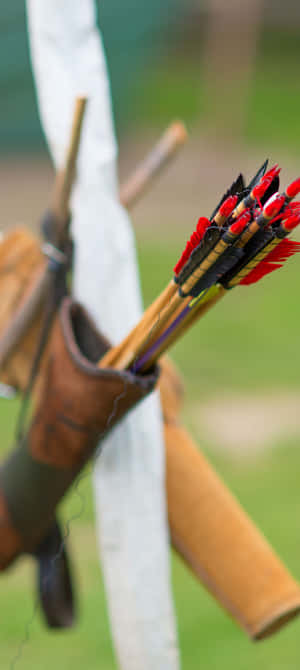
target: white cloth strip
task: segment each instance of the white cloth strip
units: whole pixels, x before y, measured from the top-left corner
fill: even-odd
[[[141,307],[134,239],[127,215],[118,203],[116,172],[116,144],[112,125],[108,79],[100,34],[96,26],[95,8],[92,0],[27,0],[29,36],[41,118],[47,139],[56,167],[62,165],[69,133],[75,96],[82,93],[89,96],[88,110],[84,124],[78,171],[78,177],[72,201],[72,228],[75,244],[74,294],[90,311],[98,326],[116,344],[140,318]],[[94,485],[98,535],[114,643],[122,670],[177,670],[179,666],[176,630],[170,586],[169,545],[165,496],[164,444],[158,394],[153,394],[129,415],[105,440],[103,451],[94,468]]]

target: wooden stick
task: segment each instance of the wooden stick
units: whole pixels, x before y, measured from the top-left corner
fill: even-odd
[[[187,141],[187,132],[184,125],[181,121],[174,121],[167,129],[159,141],[150,152],[138,166],[130,177],[122,186],[120,190],[120,199],[123,205],[128,208],[132,206],[143,194],[151,184],[153,180],[167,163],[176,153],[181,146]]]
[[[24,333],[35,317],[47,292],[51,278],[45,267],[42,267],[35,276],[33,282],[31,290],[27,298],[18,308],[15,313],[14,317],[2,334],[0,340],[0,368],[17,345]]]
[[[187,140],[187,133],[184,124],[179,121],[175,121],[167,129],[157,144],[144,159],[125,183],[120,187],[120,200],[125,207],[131,208],[151,184],[153,180],[161,171]],[[110,367],[114,365],[123,367],[130,356],[130,351],[132,351],[133,361],[136,352],[142,339],[148,337],[152,325],[155,320],[176,293],[177,287],[173,279],[158,297],[149,307],[145,312],[140,322],[119,345],[108,351],[101,361],[101,367]]]
[[[87,97],[78,97],[76,100],[70,139],[66,154],[64,167],[57,175],[55,180],[52,201],[51,209],[60,225],[60,227],[64,225],[65,220],[69,217],[69,206],[71,193],[75,178],[76,166],[80,143],[83,122],[86,109],[87,101]]]
[[[193,287],[203,275],[234,242],[235,236],[231,235],[226,239],[221,239],[215,247],[195,270],[182,287],[186,297],[181,297],[179,293],[175,293],[161,311],[156,311],[151,324],[147,323],[148,327],[146,331],[141,327],[136,337],[131,339],[131,348],[127,350],[123,357],[118,360],[118,369],[122,369],[122,366],[126,364],[126,367],[130,367],[136,359],[142,356],[146,349],[148,349],[154,344],[155,340],[159,338],[174,319],[189,303],[191,299],[190,294]]]
[[[158,339],[165,329],[167,324],[178,310],[182,307],[184,308],[189,302],[191,298],[181,298],[177,292],[176,292],[166,306],[160,311],[156,313],[150,326],[147,330],[141,330],[140,338],[136,339],[131,348],[130,356],[127,357],[127,363],[126,368],[132,365],[134,361],[144,353],[146,349],[150,348],[156,339]]]
[[[51,212],[52,210],[57,222],[57,231],[56,236],[59,242],[62,235],[69,216],[69,202],[75,175],[76,162],[78,154],[83,119],[87,101],[86,98],[80,98],[76,101],[71,136],[66,156],[65,165],[62,171],[56,175],[53,194]],[[16,347],[37,314],[43,300],[47,294],[51,277],[46,263],[34,279],[31,291],[27,298],[19,307],[16,311],[13,319],[2,334],[0,342],[0,367]]]
[[[120,189],[120,200],[127,208],[131,207],[143,194],[153,180],[183,145],[188,137],[182,122],[173,122],[157,144]],[[53,192],[51,209],[61,224],[69,215],[69,202],[75,174],[75,169],[83,121],[87,102],[86,98],[81,97],[76,100],[71,136],[64,167],[56,176]],[[34,318],[48,290],[48,282],[41,271],[34,279],[30,295],[19,308],[9,326],[4,332],[0,340],[0,367],[18,344]],[[144,326],[149,323],[155,310],[161,310],[176,290],[175,286],[170,283],[162,294],[152,306],[145,312],[144,316],[146,320]],[[117,347],[109,352],[108,359],[113,363],[113,357],[118,355]],[[124,341],[119,348],[126,346]]]
[[[141,357],[144,353],[152,347],[156,340],[160,338],[171,323],[176,317],[189,303],[192,298],[191,293],[198,282],[204,275],[235,242],[240,233],[227,231],[203,260],[181,287],[181,291],[175,292],[171,298],[161,311],[156,311],[151,324],[147,323],[148,327],[145,331],[141,327],[135,337],[131,339],[131,348],[127,350],[123,357],[119,359],[118,365],[122,367],[126,362],[126,366],[130,367],[136,359]]]
[[[153,180],[176,154],[186,141],[188,136],[184,124],[180,121],[174,121],[166,130],[159,141],[144,159],[124,184],[120,187],[120,201],[127,209],[131,208],[150,186]],[[102,360],[103,367],[109,367],[117,361],[122,365],[121,358],[122,352],[126,351],[125,355],[127,360],[128,354],[128,346],[130,342],[134,352],[142,335],[146,336],[150,329],[153,321],[156,317],[168,303],[175,293],[177,289],[176,285],[172,280],[165,289],[144,313],[142,319],[136,327],[119,345],[109,350]]]
[[[169,336],[153,354],[153,356],[147,361],[142,369],[144,371],[150,368],[167,349],[197,320],[202,316],[224,296],[228,292],[222,286],[218,285],[217,287],[211,287],[210,291],[214,290],[213,294],[204,298],[204,300],[194,307],[178,327]],[[108,358],[109,366],[119,370],[128,368],[133,365],[138,356],[136,350],[133,350],[131,339],[133,339],[133,331],[131,331],[125,340],[121,343],[120,347],[116,347],[109,351],[110,356],[109,360],[107,355],[98,362],[99,367],[106,367]],[[182,301],[183,308],[175,312],[175,318],[186,306],[190,300],[189,298]],[[171,319],[161,331],[161,335],[169,326],[173,319]],[[151,344],[148,341],[147,350]],[[153,333],[148,334],[149,339]],[[139,351],[139,358],[141,353],[144,353]]]
[[[178,328],[174,331],[170,335],[155,352],[151,358],[147,361],[142,369],[143,372],[149,370],[160,357],[164,353],[199,319],[203,317],[227,292],[223,287],[219,286],[218,291],[212,298],[203,303],[199,303],[199,307],[194,308]]]
[[[177,286],[172,280],[158,297],[148,308],[144,313],[140,321],[137,325],[120,344],[108,351],[106,355],[102,358],[100,367],[110,367],[113,365],[122,365],[123,357],[127,360],[130,352],[132,352],[133,360],[134,360],[136,350],[140,341],[149,336],[152,324],[158,316],[177,290]]]

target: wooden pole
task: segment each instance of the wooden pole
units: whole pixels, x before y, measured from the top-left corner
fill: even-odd
[[[55,180],[53,193],[51,211],[53,212],[57,225],[56,238],[59,243],[69,217],[69,204],[72,187],[75,177],[76,163],[78,154],[83,121],[87,99],[82,97],[76,100],[71,135],[69,144],[67,150],[64,167],[62,171],[57,173]],[[27,297],[19,306],[14,315],[14,317],[2,334],[0,341],[0,367],[12,353],[20,341],[26,331],[30,326],[47,294],[50,285],[51,275],[48,270],[48,266],[45,260],[45,263],[34,277],[30,292]]]
[[[127,208],[131,208],[135,203],[151,185],[154,179],[185,143],[187,139],[187,132],[184,125],[181,121],[174,121],[166,130],[158,142],[138,166],[126,182],[121,186],[120,193],[120,199],[123,205]]]
[[[158,142],[123,185],[120,190],[120,200],[125,207],[131,208],[150,186],[161,171],[177,153],[187,139],[187,133],[182,122],[176,120],[167,129]],[[78,153],[83,122],[87,100],[83,96],[76,100],[70,141],[68,147],[63,170],[56,175],[51,202],[51,210],[54,214],[59,224],[59,238],[63,224],[69,217],[69,203],[75,175],[76,161]],[[46,273],[46,260],[44,264],[38,271],[33,278],[30,290],[16,311],[12,320],[0,338],[0,368],[17,346],[37,314],[47,293],[48,287],[48,277]],[[145,312],[145,317],[149,324],[154,309],[162,309],[176,288],[172,281],[158,301]],[[114,349],[110,351],[108,365],[112,362],[111,357],[117,353]]]

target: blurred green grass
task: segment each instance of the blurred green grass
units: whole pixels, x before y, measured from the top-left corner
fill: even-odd
[[[299,313],[297,290],[298,259],[291,259],[287,267],[266,278],[260,286],[235,290],[194,328],[174,350],[174,356],[187,381],[187,401],[199,402],[207,394],[213,394],[219,390],[236,392],[299,388],[300,366],[298,351]],[[89,469],[78,488],[63,504],[61,513],[63,520],[81,514],[72,524],[71,538],[80,599],[80,616],[78,626],[71,632],[52,634],[45,629],[38,611],[32,620],[34,583],[33,565],[30,560],[20,560],[12,570],[1,577],[1,668],[33,669],[42,667],[47,670],[55,666],[67,670],[88,669],[114,670],[114,665],[102,583],[99,571],[93,520],[93,507]],[[179,560],[173,557],[173,578],[184,670],[197,670],[201,668],[247,670],[263,666],[267,670],[296,670],[299,666],[299,621],[294,622],[277,636],[260,644],[252,644],[186,570]],[[300,452],[297,441],[282,441],[252,462],[235,461],[229,455],[213,451],[210,444],[202,445],[212,462],[295,574],[300,579],[299,556],[300,552],[299,495]],[[147,304],[164,285],[182,244],[182,236],[170,238],[163,230],[152,240],[140,229],[138,242],[145,300]],[[6,451],[12,436],[17,404],[1,401],[2,454]],[[30,639],[21,646],[19,660],[12,664],[21,644],[28,634]],[[200,444],[202,435],[194,435]]]
[[[298,73],[300,54],[299,33],[298,28],[286,30],[264,28],[258,41],[255,63],[255,69],[248,94],[247,116],[245,120],[244,139],[254,145],[285,147],[287,151],[295,155],[299,154],[300,144],[299,122],[300,88]],[[161,63],[160,68],[150,69],[143,81],[139,83],[139,95],[135,96],[135,105],[132,118],[142,126],[164,127],[174,116],[184,119],[190,129],[203,127],[205,131],[206,93],[201,53],[202,43],[190,55],[188,48],[185,57],[181,50],[171,54]],[[231,111],[234,117],[234,105]],[[142,95],[140,91],[142,85]]]

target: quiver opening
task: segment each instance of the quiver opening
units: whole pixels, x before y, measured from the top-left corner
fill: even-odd
[[[135,405],[153,390],[158,378],[157,368],[147,375],[137,375],[127,372],[98,368],[97,362],[109,347],[108,341],[99,334],[84,308],[67,297],[63,302],[52,333],[49,356],[43,379],[40,398],[27,435],[6,460],[0,471],[0,568],[4,569],[22,552],[34,553],[54,523],[56,507],[82,468],[95,451],[100,441],[117,422]]]

